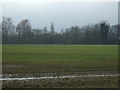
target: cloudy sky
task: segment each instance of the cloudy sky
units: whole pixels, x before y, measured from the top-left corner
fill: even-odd
[[[28,1],[19,0],[19,3],[18,1],[14,1],[8,2],[7,1],[2,3],[2,7],[1,6],[0,9],[2,8],[2,12],[2,16],[9,17],[11,17],[13,20],[15,25],[19,22],[24,19],[29,19],[31,24],[34,28],[42,28],[46,26],[47,26],[49,31],[50,27],[51,22],[53,22],[55,26],[55,30],[58,31],[59,31],[63,28],[68,28],[76,25],[81,26],[89,24],[93,24],[97,23],[102,20],[106,20],[111,24],[117,24],[118,22],[118,3],[116,2],[54,2],[56,1],[48,2],[41,2],[32,0]]]

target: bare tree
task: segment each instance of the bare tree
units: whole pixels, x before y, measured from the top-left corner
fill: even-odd
[[[16,28],[17,33],[18,31],[19,38],[23,37],[22,38],[22,39],[25,43],[29,42],[29,41],[31,37],[31,27],[30,23],[28,19],[24,19],[26,20],[23,20],[19,23],[18,24]]]
[[[12,19],[10,18],[3,17],[2,25],[2,29],[3,41],[7,41],[8,39],[8,34],[10,34],[14,31],[15,27],[14,27]]]

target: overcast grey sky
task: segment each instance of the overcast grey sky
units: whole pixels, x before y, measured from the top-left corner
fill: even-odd
[[[47,26],[49,30],[50,27],[51,22],[54,22],[55,27],[56,31],[60,31],[63,28],[68,28],[76,25],[81,26],[89,24],[93,24],[97,23],[102,20],[106,20],[111,24],[117,24],[118,22],[118,3],[116,2],[34,2],[34,0],[31,2],[23,2],[25,1],[19,2],[6,2],[2,3],[2,12],[3,16],[7,17],[11,17],[13,20],[15,24],[16,24],[22,20],[25,19],[29,19],[31,24],[34,28],[42,28],[46,26]]]

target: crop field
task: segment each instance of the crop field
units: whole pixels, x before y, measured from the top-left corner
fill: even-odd
[[[74,75],[78,75],[83,74],[81,75],[94,74],[116,74],[118,69],[118,46],[116,45],[33,45],[22,45],[18,44],[20,45],[3,45],[2,48],[2,63],[2,67],[3,71],[2,71],[4,79],[6,77],[16,78],[21,77],[30,77],[49,76],[53,76]],[[94,77],[82,78],[76,77],[78,78],[53,79],[37,80],[13,81],[3,81],[3,86],[4,88],[8,87],[59,87],[77,87],[81,88],[88,87],[92,88],[95,87],[110,87],[108,88],[114,87],[114,88],[118,87],[118,77]],[[17,83],[14,85],[15,81]],[[98,82],[97,83],[97,84],[94,83]]]

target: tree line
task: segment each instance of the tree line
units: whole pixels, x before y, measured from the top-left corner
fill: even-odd
[[[20,22],[15,26],[13,23],[12,19],[10,18],[3,17],[3,19],[0,25],[0,26],[2,30],[2,43],[5,44],[118,44],[119,36],[119,32],[120,26],[118,25],[111,25],[107,22],[105,21],[101,21],[98,23],[93,25],[93,24],[80,27],[78,26],[72,26],[69,28],[63,29],[59,32],[56,32],[55,28],[54,27],[54,23],[51,23],[50,30],[47,29],[47,27],[41,28],[32,28],[31,24],[30,26],[30,21],[27,19],[25,19]]]

